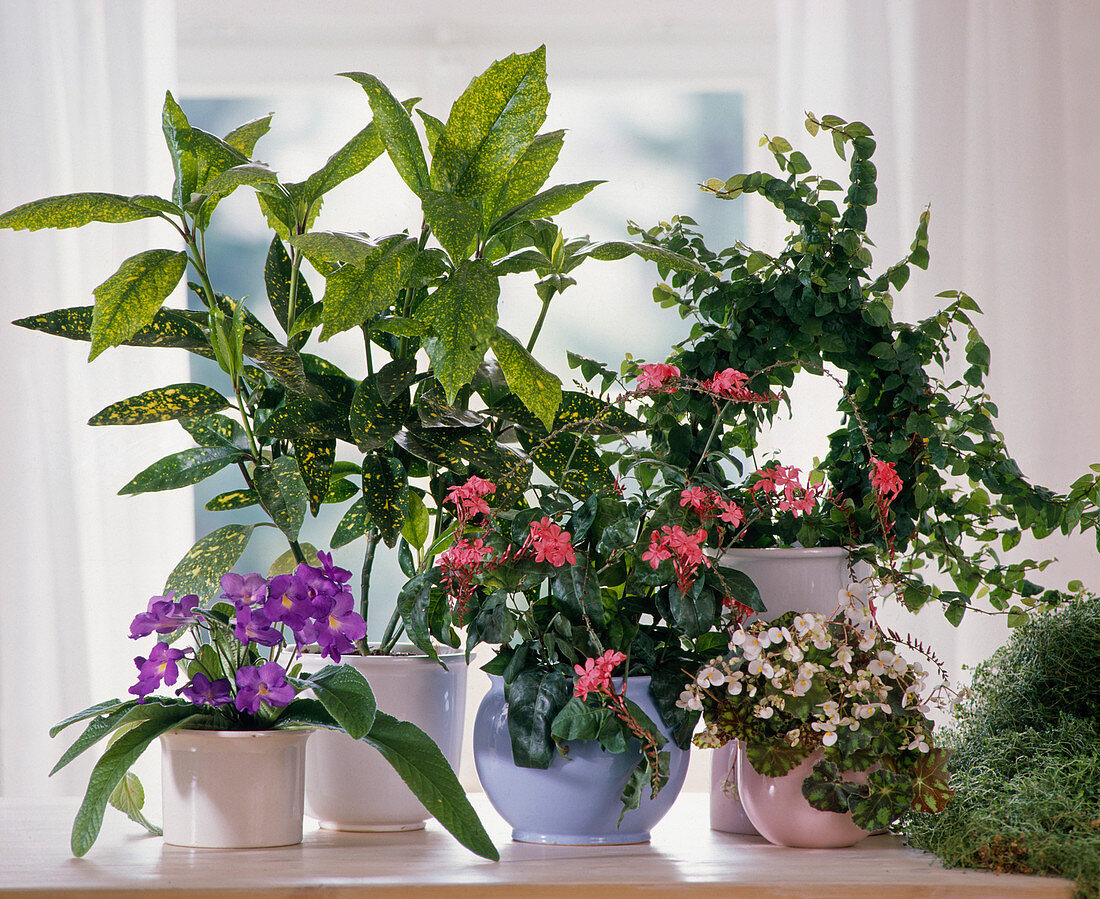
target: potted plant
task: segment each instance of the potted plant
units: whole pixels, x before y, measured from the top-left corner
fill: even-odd
[[[138,680],[129,690],[136,698],[99,703],[62,721],[51,732],[52,736],[74,723],[89,722],[54,768],[56,772],[107,736],[114,736],[94,768],[71,834],[74,855],[85,855],[96,839],[108,801],[154,832],[161,833],[142,815],[143,790],[129,768],[158,736],[163,744],[164,839],[170,844],[193,847],[238,848],[287,845],[301,842],[304,802],[305,743],[313,728],[335,729],[375,747],[446,828],[471,850],[495,861],[497,853],[440,750],[424,732],[377,709],[369,684],[355,669],[334,664],[302,677],[298,657],[310,646],[337,664],[367,629],[346,586],[351,575],[322,553],[319,568],[301,562],[292,573],[272,577],[227,573],[221,579],[221,601],[202,606],[198,596],[154,596],[131,624],[131,638],[158,637],[148,656],[137,656]],[[155,695],[159,687],[179,684],[172,696]],[[189,635],[193,645],[178,649],[178,637]]]
[[[301,538],[307,510],[315,517],[322,503],[349,504],[328,544],[335,549],[363,538],[365,547],[359,582],[359,612],[366,618],[373,561],[379,544],[393,549],[408,576],[428,566],[450,537],[439,500],[458,475],[501,472],[516,456],[496,440],[497,424],[470,407],[471,397],[518,397],[540,422],[551,423],[562,400],[561,382],[531,355],[552,298],[573,283],[569,273],[587,258],[616,259],[633,252],[694,267],[657,248],[620,242],[598,245],[565,239],[549,219],[588,193],[598,181],[542,188],[562,146],[563,132],[538,133],[548,104],[544,48],[495,62],[456,101],[446,122],[420,111],[431,163],[409,113],[416,101],[399,102],[374,75],[350,73],[366,91],[374,118],[305,181],[286,181],[253,155],[271,116],[247,123],[221,138],[194,127],[169,93],[162,124],[176,174],[171,197],[80,193],[34,201],[0,215],[0,227],[33,230],[161,218],[183,248],[147,250],[124,261],[115,275],[95,289],[95,304],[28,316],[15,324],[91,344],[90,360],[115,345],[182,349],[217,362],[224,376],[221,390],[199,382],[165,385],[115,403],[90,418],[93,425],[128,425],[177,420],[196,445],[151,464],[121,489],[126,494],[190,487],[231,466],[241,471],[241,486],[212,497],[205,507],[213,512],[257,508],[265,521],[226,524],[201,538],[169,576],[164,590],[210,602],[258,526],[276,526],[290,547],[278,566],[317,561],[316,549]],[[245,303],[219,293],[207,262],[207,234],[220,202],[241,187],[253,190],[273,235],[264,270],[268,303],[278,336]],[[313,229],[326,195],[385,153],[421,202],[424,219],[408,232],[378,237]],[[419,694],[442,701],[453,719],[409,707],[408,715],[438,737],[457,765],[465,668],[454,664],[449,675],[411,658],[408,663],[431,682]],[[498,281],[509,274],[534,271],[542,314],[526,343],[497,325]],[[363,370],[349,374],[306,347],[353,329],[362,334]],[[397,609],[380,640],[359,640],[358,654],[390,654],[408,625]],[[399,783],[392,791],[406,810],[382,813],[373,824],[408,824],[423,820],[423,812]],[[163,306],[190,266],[197,310]],[[394,679],[398,693],[383,703],[410,702],[409,671],[392,678],[371,671],[380,685]],[[437,640],[457,645],[447,618],[431,622]],[[324,279],[324,295],[316,299],[303,271],[310,266]],[[355,825],[356,821],[318,808],[317,815],[331,825]],[[432,660],[439,660],[436,644],[419,641]]]
[[[852,584],[842,595],[842,611],[830,619],[814,613],[787,612],[770,621],[759,619],[731,630],[728,652],[703,666],[678,700],[684,708],[701,709],[706,729],[694,738],[698,746],[717,747],[737,739],[737,786],[741,801],[756,830],[774,844],[818,848],[852,845],[871,832],[888,826],[911,810],[940,812],[950,795],[944,770],[945,754],[933,741],[933,722],[928,718],[923,669],[897,654],[895,642],[878,630],[864,585]]]
[[[496,408],[550,483],[531,483],[522,504],[504,486],[475,476],[448,494],[459,524],[457,538],[430,569],[412,579],[401,597],[407,620],[435,620],[447,610],[467,627],[466,653],[483,643],[496,646],[495,657],[485,666],[493,685],[478,711],[474,734],[476,766],[489,800],[511,825],[516,840],[557,843],[628,843],[648,840],[650,829],[668,809],[684,780],[690,736],[697,716],[676,706],[684,675],[725,642],[718,629],[734,607],[761,607],[752,581],[712,560],[706,545],[724,546],[738,529],[742,511],[718,493],[687,482],[684,473],[658,464],[627,438],[643,424],[622,406],[641,395],[635,391],[615,399],[576,393],[548,432],[517,402]]]

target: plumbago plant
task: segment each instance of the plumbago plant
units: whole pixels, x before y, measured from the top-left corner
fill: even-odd
[[[740,739],[752,768],[766,777],[781,777],[819,750],[822,756],[802,783],[802,793],[814,808],[837,813],[851,812],[853,822],[868,831],[887,827],[910,811],[941,812],[951,795],[945,770],[946,751],[935,746],[927,701],[938,698],[926,689],[924,670],[896,653],[896,646],[878,630],[865,584],[854,583],[840,594],[840,611],[831,619],[819,614],[787,612],[773,621],[756,620],[731,629],[728,651],[705,665],[687,685],[678,702],[685,708],[702,711],[705,729],[693,739],[698,746],[712,748]]]
[[[982,597],[1014,624],[1026,618],[1026,608],[1058,599],[1028,578],[1048,561],[1003,561],[998,553],[1014,548],[1025,530],[1037,536],[1094,525],[1095,477],[1084,477],[1065,498],[1028,482],[1012,458],[996,425],[997,408],[984,389],[990,355],[973,322],[979,306],[961,291],[939,294],[950,301],[942,310],[915,324],[893,319],[893,294],[904,287],[912,269],[928,267],[928,212],[922,214],[908,256],[874,277],[866,212],[876,201],[875,139],[865,124],[809,115],[805,125],[811,135],[825,134],[851,166],[848,188],[814,174],[808,158],[783,138],[763,138],[782,174],[760,172],[707,181],[701,188],[724,200],[757,193],[778,208],[794,229],[775,256],[738,244],[716,253],[709,248],[692,220],[680,216],[641,235],[646,242],[695,260],[706,273],[662,270],[655,300],[695,320],[689,337],[674,347],[667,363],[688,381],[703,381],[728,368],[745,374],[744,388],[755,394],[781,396],[800,372],[832,377],[841,386],[842,427],[829,437],[829,451],[805,481],[795,481],[791,470],[758,458],[759,438],[783,402],[746,404],[734,397],[722,406],[690,392],[670,393],[647,413],[647,433],[663,458],[717,484],[742,483],[750,490],[763,478],[784,478],[802,497],[812,491],[823,501],[814,515],[761,516],[745,537],[745,545],[858,546],[882,580],[911,611],[937,600],[953,625]],[[900,483],[889,538],[882,527],[870,475],[880,465],[891,465]],[[941,572],[952,582],[949,588],[924,578],[923,571]],[[951,352],[964,347],[965,364]]]
[[[692,270],[698,265],[646,244],[567,240],[551,220],[591,191],[599,181],[544,187],[563,144],[563,131],[540,133],[548,103],[544,47],[495,62],[460,94],[445,122],[418,109],[424,140],[409,115],[417,100],[399,102],[379,79],[367,73],[346,74],[365,90],[374,118],[304,181],[286,181],[253,154],[272,117],[249,122],[221,138],[193,126],[169,93],[163,109],[163,130],[176,174],[170,197],[79,193],[37,200],[0,215],[0,227],[31,230],[160,219],[179,247],[147,250],[124,261],[116,273],[94,289],[95,305],[61,309],[21,319],[14,324],[91,344],[89,361],[116,345],[182,349],[217,362],[224,376],[222,389],[195,382],[160,386],[110,405],[89,419],[92,425],[130,425],[176,420],[196,445],[159,460],[135,476],[120,492],[130,494],[189,487],[230,466],[240,470],[241,486],[210,498],[207,510],[226,511],[257,507],[267,521],[227,524],[202,537],[169,576],[164,590],[212,600],[221,574],[237,562],[257,526],[276,526],[290,545],[276,572],[316,558],[315,548],[300,541],[307,508],[315,517],[322,503],[351,503],[328,543],[333,549],[365,538],[359,610],[366,617],[371,570],[379,543],[394,549],[407,576],[428,566],[448,535],[440,500],[458,476],[514,474],[513,491],[522,491],[529,469],[515,467],[516,453],[498,441],[501,423],[470,406],[519,402],[538,426],[550,429],[557,414],[577,414],[559,380],[531,355],[553,297],[574,283],[571,273],[588,258],[612,260],[634,253]],[[253,191],[273,234],[264,269],[270,330],[244,302],[221,294],[208,264],[207,237],[220,202],[241,188]],[[325,196],[385,153],[420,204],[423,219],[408,231],[390,235],[314,230]],[[501,278],[534,271],[541,314],[524,342],[497,324]],[[347,331],[360,332],[364,349],[362,371],[347,373],[306,347]],[[196,310],[163,306],[190,266]],[[403,625],[396,610],[380,642],[384,651],[396,643]],[[323,297],[315,297],[303,271],[311,267],[324,282]],[[448,620],[432,622],[440,639],[456,641]]]
[[[321,552],[318,568],[301,563],[293,573],[266,579],[258,574],[221,576],[221,601],[205,606],[195,594],[176,599],[174,592],[150,598],[147,610],[134,618],[129,636],[134,639],[158,636],[147,657],[135,657],[139,677],[129,691],[136,699],[105,701],[67,718],[51,730],[52,737],[76,722],[89,722],[51,772],[57,772],[106,737],[114,735],[93,770],[72,830],[72,853],[81,857],[94,845],[108,801],[153,832],[160,833],[141,813],[145,794],[130,768],[156,738],[171,729],[256,730],[315,727],[339,730],[378,749],[423,804],[463,844],[479,855],[496,860],[499,856],[441,751],[423,731],[378,709],[367,681],[353,666],[330,665],[303,677],[297,660],[303,650],[313,648],[337,664],[367,629],[346,586],[352,573],[333,565],[330,555]],[[183,680],[173,696],[153,695],[162,685],[170,687]],[[193,644],[180,650],[175,644],[186,634]],[[277,785],[255,784],[257,789],[281,788]],[[313,699],[299,695],[310,690]]]
[[[458,524],[455,540],[432,567],[411,580],[400,599],[407,621],[430,621],[448,614],[466,626],[466,655],[483,642],[497,648],[485,670],[503,677],[514,763],[522,767],[544,768],[574,740],[597,740],[606,751],[622,753],[641,745],[642,755],[623,791],[624,810],[638,807],[646,787],[655,795],[668,779],[668,756],[662,731],[625,693],[630,676],[649,675],[650,691],[663,723],[679,746],[687,747],[697,715],[676,705],[685,675],[726,643],[720,627],[729,621],[732,609],[762,610],[759,593],[748,577],[715,561],[718,552],[735,538],[743,511],[716,491],[688,483],[684,472],[660,464],[630,445],[625,436],[642,428],[642,422],[620,406],[646,393],[645,388],[610,401],[589,397],[597,412],[586,419],[565,421],[528,450],[545,467],[548,455],[561,460],[556,484],[532,484],[522,504],[498,501],[499,485],[474,476],[448,493]],[[523,412],[515,406],[507,414],[522,420]],[[414,639],[425,640],[426,631],[412,629]],[[602,450],[590,435],[600,435]]]

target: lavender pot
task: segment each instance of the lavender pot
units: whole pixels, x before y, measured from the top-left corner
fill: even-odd
[[[679,749],[671,740],[662,748],[670,752],[670,778],[654,799],[646,788],[639,808],[625,813],[621,826],[615,826],[622,808],[620,796],[634,766],[642,758],[639,751],[617,754],[604,752],[596,741],[578,741],[569,743],[569,759],[556,755],[547,770],[515,766],[507,724],[507,708],[502,677],[491,676],[491,687],[477,711],[473,731],[474,760],[478,776],[493,807],[511,826],[514,841],[553,844],[621,844],[649,842],[651,829],[666,814],[684,784],[690,751]],[[662,721],[649,694],[650,677],[629,677],[627,694],[655,723]]]

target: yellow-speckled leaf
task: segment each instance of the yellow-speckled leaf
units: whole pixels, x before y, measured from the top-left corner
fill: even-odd
[[[282,344],[275,338],[253,331],[247,331],[243,345],[244,355],[256,362],[257,366],[293,393],[322,402],[328,398],[324,389],[306,377],[301,358],[297,352]]]
[[[374,377],[361,382],[352,401],[349,417],[351,432],[360,450],[366,452],[380,448],[390,440],[404,424],[410,410],[410,402],[407,387],[401,395],[395,397],[388,403],[383,400],[377,388]]]
[[[540,364],[512,334],[498,327],[492,342],[492,347],[511,390],[523,403],[526,408],[536,415],[549,431],[562,401],[561,380]]]
[[[369,319],[387,310],[395,301],[399,291],[408,278],[418,251],[417,242],[404,235],[393,235],[378,242],[379,251],[365,260],[361,265],[345,265],[328,277],[323,302],[323,326],[321,340],[327,340],[333,335],[357,326]]]
[[[205,605],[221,592],[220,578],[231,570],[242,554],[256,525],[231,524],[218,529],[202,538],[191,548],[170,574],[165,585],[165,592],[175,590],[177,598],[192,594],[199,596],[200,604]]]
[[[270,114],[245,123],[235,128],[224,137],[225,142],[246,157],[251,157],[257,142],[262,137],[270,130],[272,115]]]
[[[451,194],[438,191],[427,191],[424,196],[422,207],[425,219],[433,234],[453,261],[457,263],[471,255],[476,248],[475,241],[478,235],[481,222],[481,214],[475,206]]]
[[[486,224],[497,220],[505,213],[536,194],[548,178],[553,167],[556,163],[563,144],[565,132],[560,130],[537,136],[509,171],[491,203],[486,203],[485,214]]]
[[[498,312],[499,282],[488,260],[468,260],[460,264],[449,279],[432,294],[427,297],[416,311],[414,318],[431,326],[435,336],[427,342],[426,348],[436,377],[444,388],[448,402],[453,403],[459,389],[471,380],[482,361],[496,330]]]
[[[370,323],[371,330],[380,331],[398,336],[423,336],[431,333],[431,328],[427,325],[409,318],[397,316],[389,316]]]
[[[364,499],[360,497],[346,512],[332,536],[330,544],[333,549],[341,547],[366,534],[370,524],[370,517],[367,511]]]
[[[554,423],[554,430],[572,427],[587,433],[608,434],[631,433],[644,429],[644,423],[619,407],[577,391],[566,391],[562,397],[562,401]]]
[[[293,443],[299,471],[307,491],[311,513],[316,516],[321,504],[325,499],[331,487],[331,475],[335,458],[335,439],[319,439],[297,438]]]
[[[205,315],[183,310],[159,308],[153,318],[152,323],[142,328],[122,344],[129,346],[181,348],[208,358],[214,357],[201,325],[194,315]],[[90,341],[94,307],[84,306],[57,310],[13,321],[14,325],[73,340]]]
[[[518,435],[521,443],[536,466],[557,484],[578,498],[583,500],[596,490],[613,487],[615,483],[614,475],[602,462],[594,444],[583,437],[566,434],[554,435],[539,441],[519,430]]]
[[[406,473],[400,461],[393,457],[373,454],[364,458],[362,475],[364,504],[373,524],[377,527],[386,545],[391,548],[395,546],[407,514],[408,488]]]
[[[361,171],[386,151],[376,124],[372,121],[327,160],[324,166],[308,178],[304,184],[306,195],[311,199],[317,199],[337,185]]]
[[[198,483],[230,464],[248,459],[248,454],[234,448],[221,446],[192,448],[163,458],[141,472],[119,491],[120,496],[182,488]]]
[[[133,204],[128,197],[113,194],[89,192],[71,194],[40,199],[22,205],[0,215],[0,228],[9,228],[15,230],[38,230],[44,228],[72,228],[81,227],[91,222],[121,223],[135,221],[158,214],[149,208]]]
[[[460,474],[466,471],[465,460],[490,473],[495,474],[506,472],[519,460],[515,453],[500,444],[496,443],[484,427],[467,428],[434,428],[404,429],[394,436],[395,442],[408,452],[424,460],[450,468]]]
[[[545,47],[540,47],[529,53],[511,55],[494,63],[483,73],[475,78],[453,105],[444,129],[435,143],[431,169],[431,188],[468,198],[479,197],[496,190],[533,140],[545,119],[549,96],[546,84]]]
[[[575,184],[563,184],[552,187],[527,200],[506,212],[502,218],[491,225],[489,233],[496,234],[506,230],[521,222],[526,222],[544,218],[549,218],[569,208],[579,201],[603,181],[594,180]]]
[[[381,139],[395,168],[411,190],[419,196],[429,185],[428,169],[424,158],[423,149],[407,108],[396,99],[385,85],[374,76],[366,73],[340,73],[360,84],[367,93],[373,116],[373,122],[377,125]]]
[[[278,557],[271,565],[266,575],[269,579],[282,574],[292,574],[300,564],[293,550],[287,550]],[[306,564],[318,568],[322,567],[316,547],[309,543],[301,543],[299,547],[304,557]]]
[[[269,466],[258,466],[253,473],[253,481],[262,504],[277,527],[291,540],[297,540],[304,517],[306,502],[306,489],[295,458],[291,456],[280,456]]]
[[[91,329],[91,348],[89,360],[93,359],[110,346],[117,346],[129,340],[139,330],[151,324],[158,309],[181,280],[187,265],[186,253],[161,249],[142,252],[124,261],[116,273],[94,290],[96,300]]]
[[[217,391],[203,385],[191,383],[182,383],[151,390],[115,403],[103,409],[89,420],[88,425],[131,425],[201,416],[219,411],[229,406],[229,401]]]
[[[258,504],[259,498],[255,490],[248,489],[242,489],[222,493],[207,502],[204,507],[208,511],[216,512],[221,511],[229,511],[247,507]]]

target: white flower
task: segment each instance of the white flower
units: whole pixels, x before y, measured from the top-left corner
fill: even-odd
[[[789,730],[785,736],[785,737],[792,747],[800,745],[800,729],[796,729]]]
[[[830,637],[824,629],[824,627],[813,631],[811,634],[813,645],[820,650],[828,650],[832,645],[832,641]]]
[[[896,656],[894,661],[891,666],[890,666],[897,675],[905,675],[909,669],[909,664],[902,656]]]
[[[737,670],[727,681],[726,686],[728,695],[738,695],[743,691],[744,685],[742,681],[743,673]]]
[[[860,650],[866,652],[873,648],[877,638],[872,634],[865,634],[861,639],[858,645]]]
[[[930,751],[930,747],[923,734],[918,734],[914,740],[906,747],[910,750],[916,750],[922,753],[927,753]]]
[[[746,631],[742,628],[739,628],[732,632],[729,641],[730,648],[743,645],[744,642],[748,635]]]
[[[722,686],[726,681],[725,675],[713,666],[709,665],[701,669],[696,678],[698,685],[705,688],[709,686]]]
[[[784,649],[783,656],[790,661],[797,664],[805,657],[803,651],[795,642],[790,642]]]
[[[742,655],[747,660],[757,659],[762,653],[766,646],[759,637],[747,633],[742,645]]]
[[[762,719],[768,719],[772,717],[774,713],[774,709],[770,706],[760,706],[755,709],[754,712],[756,716]]]
[[[839,717],[839,706],[837,702],[832,700],[821,703],[819,706],[826,717],[831,721],[837,720]]]
[[[785,628],[783,629],[773,626],[766,631],[766,636],[769,646],[778,644],[784,641],[785,636],[789,638],[789,633],[787,633]]]
[[[836,651],[836,660],[831,663],[829,667],[842,667],[846,673],[851,674],[852,670],[851,665],[854,655],[850,648],[846,646],[841,646]]]
[[[805,636],[805,635],[816,628],[817,622],[816,616],[812,613],[808,613],[795,616],[792,623],[794,628],[799,637]]]
[[[811,722],[811,727],[822,734],[822,743],[826,746],[831,746],[837,741],[836,728],[836,724],[832,722],[815,722]]]
[[[806,677],[800,672],[796,680],[792,685],[791,690],[792,694],[796,696],[802,696],[809,692],[812,687],[812,677]]]
[[[749,662],[748,669],[748,673],[754,676],[761,675],[765,678],[769,679],[774,676],[774,672],[772,666],[766,659],[760,658],[754,658]]]
[[[873,676],[878,676],[883,674],[887,671],[887,667],[880,659],[876,658],[869,663],[867,667],[867,672]]]
[[[700,697],[693,690],[684,690],[681,694],[675,705],[680,708],[693,711],[702,711],[702,705]]]

